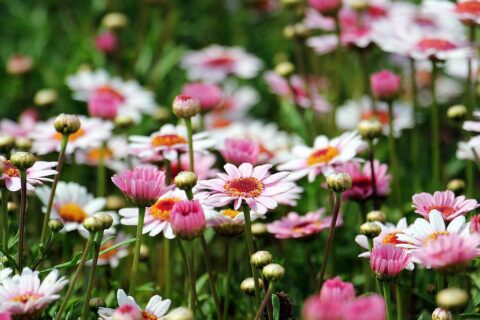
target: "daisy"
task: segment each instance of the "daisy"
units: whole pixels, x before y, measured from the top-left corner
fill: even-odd
[[[453,15],[455,15],[459,20],[468,25],[473,24],[480,24],[480,1],[474,0],[458,1],[457,3],[453,3],[448,1],[428,0],[424,2],[425,7],[431,8],[433,10],[440,10],[445,12],[447,11]]]
[[[113,123],[96,118],[88,118],[84,116],[78,116],[81,123],[81,128],[75,133],[70,135],[66,150],[66,154],[71,154],[77,150],[83,150],[100,146],[102,142],[108,140],[111,136],[111,132],[113,128]],[[38,122],[33,129],[30,135],[33,144],[32,147],[32,151],[37,154],[41,155],[60,150],[62,135],[56,131],[53,125],[55,119],[51,119],[45,122]]]
[[[293,179],[299,179],[307,175],[309,182],[313,182],[317,175],[324,173],[334,167],[355,159],[356,154],[364,148],[365,144],[361,139],[357,132],[346,132],[341,135],[331,140],[326,136],[316,136],[313,147],[303,146],[295,146],[292,151],[291,159],[277,167],[281,170],[289,170],[293,171],[291,177]]]
[[[127,295],[124,290],[120,289],[117,292],[117,302],[120,307],[126,305],[131,305],[141,310],[142,315],[142,319],[149,320],[160,320],[167,313],[171,303],[171,300],[167,299],[163,300],[159,295],[152,296],[144,310],[138,305],[133,297]],[[115,311],[114,309],[101,307],[98,311],[99,319],[107,320],[111,320],[112,316]]]
[[[267,225],[268,232],[274,235],[278,239],[289,239],[304,238],[315,235],[321,231],[329,228],[331,224],[331,216],[323,217],[325,209],[322,208],[314,212],[310,212],[303,216],[298,215],[296,212],[291,212],[286,216]],[[337,218],[336,227],[340,226],[344,223],[341,215]]]
[[[128,143],[125,137],[119,136],[114,136],[106,142],[104,147],[99,146],[77,151],[75,154],[76,163],[89,165],[90,166],[96,166],[100,163],[100,158],[103,157],[103,160],[106,167],[118,172],[128,168],[128,164],[126,160],[128,153]]]
[[[218,170],[214,167],[217,161],[215,154],[205,152],[195,152],[194,155],[195,169],[195,173],[200,181],[201,180],[211,178],[215,176]],[[188,151],[187,153],[183,153],[180,157],[180,165],[178,162],[178,157],[172,157],[170,161],[172,176],[173,180],[177,174],[182,171],[190,171],[189,156]]]
[[[381,246],[375,246],[372,250],[370,257],[370,265],[372,270],[379,279],[388,279],[396,277],[409,265],[411,261],[411,257],[407,254],[407,250],[403,248],[390,244]]]
[[[34,126],[38,120],[39,115],[37,110],[30,108],[21,113],[17,122],[8,119],[4,119],[0,121],[0,131],[1,133],[10,135],[17,138],[22,137],[27,137],[30,133]]]
[[[469,212],[479,207],[480,206],[475,199],[468,199],[464,196],[455,196],[454,192],[448,190],[446,191],[438,191],[433,194],[424,193],[416,194],[412,197],[413,206],[412,207],[416,209],[415,212],[420,214],[426,218],[429,218],[429,213],[435,210],[441,213],[445,221],[450,221],[461,215],[465,215]]]
[[[208,195],[205,200],[205,204],[214,207],[221,207],[234,202],[234,210],[238,210],[244,202],[254,211],[260,214],[264,214],[269,210],[276,208],[278,204],[289,199],[288,195],[297,185],[287,180],[288,172],[280,172],[270,175],[269,170],[273,166],[268,164],[254,167],[248,163],[244,163],[238,167],[227,163],[224,167],[226,173],[218,173],[216,179],[206,180],[199,181],[198,186],[200,190],[206,191]]]
[[[366,120],[377,119],[382,125],[383,133],[388,136],[389,128],[389,115],[388,106],[386,103],[376,101],[374,110],[370,98],[364,97],[360,100],[351,100],[347,101],[336,110],[336,123],[338,128],[345,130],[354,130],[361,120]],[[413,110],[410,106],[400,102],[394,102],[393,111],[393,120],[394,136],[399,137],[404,129],[412,128],[414,124],[413,114]]]
[[[120,259],[121,259],[129,255],[128,251],[127,246],[121,246],[111,250],[106,253],[99,255],[98,260],[98,265],[109,265],[113,268],[118,267]],[[123,232],[119,232],[114,238],[109,240],[103,244],[100,248],[100,252],[108,249],[117,244],[126,240],[130,239],[130,237],[125,235]]]
[[[3,306],[7,308],[12,315],[23,316],[38,314],[49,304],[59,299],[60,295],[58,294],[68,282],[64,277],[59,278],[59,274],[58,270],[51,271],[43,281],[40,280],[38,271],[34,271],[25,267],[20,275],[15,275],[11,278],[4,279],[0,285],[0,300]]]
[[[128,116],[139,122],[142,114],[152,114],[156,109],[153,93],[142,88],[139,83],[133,80],[126,81],[116,77],[111,77],[105,70],[101,69],[95,71],[83,70],[76,74],[67,78],[67,84],[73,92],[74,99],[87,102],[89,110],[91,115],[112,120],[117,116]]]
[[[243,48],[236,47],[230,48],[217,45],[212,45],[202,50],[189,52],[182,58],[181,67],[187,71],[188,78],[191,80],[199,80],[212,83],[218,83],[224,80],[227,76],[232,75],[242,78],[249,79],[255,77],[262,65],[261,60],[256,57],[245,52]]]
[[[457,148],[456,155],[457,158],[462,160],[479,161],[480,157],[480,137],[476,136],[465,142],[458,142]]]
[[[211,227],[219,234],[225,236],[232,236],[240,234],[244,231],[245,220],[243,211],[234,210],[232,209],[226,209],[218,211],[214,210],[209,210],[205,212],[206,224],[207,227]],[[251,220],[253,221],[257,219],[261,216],[254,212],[251,212]]]
[[[53,180],[46,177],[57,174],[57,170],[52,169],[57,166],[57,162],[36,161],[33,166],[26,170],[27,186],[27,190],[31,191],[35,190],[35,186],[41,185],[45,182],[52,182]],[[0,156],[0,162],[3,162],[4,167],[2,177],[1,177],[4,182],[7,189],[13,192],[19,191],[21,188],[21,182],[20,173],[19,169],[12,165],[10,161],[5,159],[4,157]]]
[[[454,233],[466,238],[469,234],[469,223],[465,223],[465,216],[459,216],[454,219],[446,226],[445,222],[440,211],[432,210],[429,214],[428,220],[421,218],[417,218],[413,224],[403,233],[396,235],[397,239],[403,242],[397,245],[409,249],[417,249],[422,248],[428,245],[430,241],[434,240],[442,236]]]

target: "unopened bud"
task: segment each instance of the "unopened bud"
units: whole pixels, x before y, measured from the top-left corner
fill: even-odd
[[[179,173],[178,173],[174,179],[174,183],[177,188],[187,191],[192,189],[197,183],[198,179],[194,172],[187,171],[183,171]]]
[[[47,106],[52,104],[56,102],[58,98],[58,94],[56,90],[52,89],[42,89],[38,91],[37,91],[34,96],[34,101],[35,105],[40,106]]]
[[[266,223],[256,222],[251,225],[251,227],[252,235],[256,237],[260,237],[268,233],[267,228]]]
[[[242,281],[241,285],[240,286],[241,291],[248,295],[253,296],[255,293],[255,287],[254,278],[250,277]],[[263,289],[263,281],[260,279],[256,279],[258,280],[258,284],[260,289]]]
[[[371,211],[367,214],[366,218],[368,222],[373,222],[377,221],[383,223],[385,223],[386,219],[386,215],[382,211],[376,210],[372,211]]]
[[[342,192],[346,190],[351,188],[352,184],[352,179],[350,175],[346,173],[335,173],[327,176],[326,181],[328,188],[335,192]]]
[[[76,132],[80,129],[81,125],[79,118],[75,115],[65,114],[59,114],[54,121],[54,126],[56,131],[62,134],[72,134]]]
[[[103,229],[106,230],[110,228],[113,224],[113,219],[111,215],[106,213],[96,213],[95,215],[94,213],[94,218],[98,219],[102,224]]]
[[[135,124],[135,122],[133,118],[129,116],[121,115],[116,117],[115,116],[114,123],[116,128],[123,130],[129,129],[131,127]]]
[[[448,310],[441,308],[436,308],[432,314],[432,320],[452,320],[452,314]]]
[[[361,234],[366,236],[371,239],[375,238],[376,237],[381,233],[381,229],[379,225],[377,223],[373,222],[366,222],[360,226],[360,232]]]
[[[16,167],[20,170],[25,170],[33,166],[33,165],[36,161],[36,159],[34,155],[28,152],[19,151],[11,155],[10,160],[11,164]]]
[[[454,179],[450,181],[449,181],[447,185],[447,189],[452,191],[456,194],[461,194],[464,192],[465,188],[465,181],[461,179]]]
[[[194,320],[194,315],[192,311],[192,310],[189,309],[184,307],[180,307],[180,308],[175,309],[168,314],[166,315],[165,320]]]
[[[272,263],[271,263],[262,268],[262,272],[263,276],[270,282],[274,282],[278,281],[282,279],[285,273],[285,271],[284,267],[278,264]]]
[[[128,19],[126,15],[122,13],[118,12],[111,12],[104,16],[102,20],[102,25],[109,29],[118,29],[126,27],[128,23]]]
[[[468,293],[464,290],[457,288],[449,288],[442,290],[437,294],[436,299],[437,305],[445,309],[454,311],[458,311],[464,308],[469,301],[469,297]]]
[[[0,152],[3,153],[8,153],[11,151],[15,144],[15,139],[13,136],[6,134],[0,134]]]
[[[99,231],[103,229],[103,223],[98,219],[92,216],[91,217],[87,217],[83,222],[83,227],[90,232],[95,232]]]
[[[99,308],[107,306],[106,305],[105,300],[102,298],[91,298],[89,302],[89,307],[93,310],[95,310]]]
[[[106,197],[106,206],[105,206],[107,210],[117,210],[123,208],[127,205],[124,198],[120,196],[116,195],[110,195]]]
[[[289,61],[285,61],[280,63],[275,66],[275,72],[279,75],[283,77],[287,77],[293,73],[295,69],[294,65],[290,62]]]
[[[54,233],[56,233],[62,230],[64,226],[64,224],[62,220],[58,219],[52,219],[48,222],[48,226],[50,230]]]
[[[179,118],[190,118],[196,115],[200,112],[201,108],[200,107],[200,103],[197,99],[187,95],[178,95],[174,100],[172,106],[172,110],[175,115]]]
[[[451,120],[456,121],[460,121],[458,122],[464,121],[468,113],[468,112],[467,108],[463,105],[455,105],[450,107],[449,107],[447,111],[447,117]]]
[[[32,142],[30,139],[23,137],[18,137],[15,141],[15,148],[18,150],[25,151],[29,151],[32,147]]]
[[[273,259],[273,257],[271,253],[267,251],[257,251],[252,255],[250,259],[250,263],[254,266],[260,269],[267,265],[271,263]]]
[[[381,123],[377,120],[361,120],[357,127],[358,132],[363,139],[370,140],[380,137],[382,134],[382,128],[383,130]]]

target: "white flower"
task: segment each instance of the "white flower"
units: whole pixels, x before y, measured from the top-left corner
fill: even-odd
[[[128,246],[120,246],[120,247],[113,249],[106,253],[100,255],[98,259],[98,265],[109,265],[114,268],[118,267],[120,260],[128,255]],[[101,246],[100,252],[108,249],[117,244],[131,238],[123,233],[124,232],[119,232],[114,238],[108,241]],[[103,238],[110,238],[109,236],[105,237]]]
[[[105,166],[117,172],[122,171],[128,168],[128,164],[126,160],[128,153],[128,143],[125,137],[119,136],[115,136],[108,140],[104,150],[101,146],[89,148],[84,150],[80,150],[75,153],[76,162],[80,164],[84,164],[92,166],[97,166],[102,155]]]

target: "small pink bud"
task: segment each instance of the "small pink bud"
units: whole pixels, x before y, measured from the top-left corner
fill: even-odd
[[[176,236],[183,239],[192,239],[202,234],[205,227],[205,216],[201,205],[198,200],[188,201],[190,200],[182,200],[184,201],[177,202],[172,209],[170,215],[170,222],[173,230]]]
[[[198,99],[186,94],[182,94],[177,96],[173,101],[172,110],[175,115],[180,118],[190,118],[196,115],[200,112],[200,103]]]
[[[231,138],[225,140],[225,149],[221,150],[222,155],[227,162],[238,166],[243,163],[250,163],[254,166],[256,164],[260,150],[259,145],[253,141],[248,139],[229,139]]]
[[[375,73],[370,76],[370,83],[371,89],[373,94],[377,99],[387,101],[391,101],[398,97],[400,93],[401,87],[401,78],[397,75],[387,70],[382,70],[382,71]]]
[[[112,53],[118,50],[118,41],[117,37],[115,33],[111,31],[106,31],[96,36],[95,41],[95,47],[100,51],[106,54]]]
[[[337,14],[342,5],[342,1],[340,0],[309,0],[309,4],[315,9],[323,15],[329,16],[333,16]]]

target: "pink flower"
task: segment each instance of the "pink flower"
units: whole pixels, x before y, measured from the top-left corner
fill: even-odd
[[[45,177],[49,176],[54,175],[58,172],[52,168],[57,167],[57,162],[53,162],[37,161],[34,165],[26,170],[27,174],[27,190],[32,191],[36,188],[34,186],[43,184],[43,182],[52,182],[53,180]],[[7,189],[13,192],[20,190],[21,186],[20,171],[14,166],[9,161],[2,157],[0,157],[0,161],[2,161],[4,165],[4,169],[3,171],[2,178],[4,182]]]
[[[201,108],[202,112],[207,112],[220,106],[222,99],[222,92],[220,88],[216,85],[203,83],[190,83],[183,86],[182,94],[196,98],[200,103]]]
[[[30,133],[38,120],[39,114],[38,116],[38,111],[32,108],[29,108],[22,112],[18,120],[18,123],[8,119],[4,119],[0,121],[0,132],[10,135],[17,138],[20,137],[27,137]]]
[[[413,203],[412,207],[416,208],[415,212],[420,214],[426,218],[428,218],[429,214],[432,210],[438,210],[446,221],[450,221],[459,216],[464,215],[480,206],[475,199],[468,199],[464,196],[455,197],[455,194],[451,191],[436,191],[433,195],[426,193],[415,194],[412,198]]]
[[[199,180],[208,179],[214,177],[218,170],[214,168],[215,164],[217,160],[215,156],[210,153],[196,152],[194,154],[195,169],[195,173]],[[181,154],[180,159],[180,164],[179,166],[177,157],[173,157],[171,161],[172,179],[181,171],[189,171],[189,156],[188,152]]]
[[[141,167],[131,170],[126,170],[112,177],[112,181],[131,202],[133,205],[145,207],[153,205],[160,196],[167,192],[170,188],[165,186],[165,173],[154,167]]]
[[[118,41],[117,37],[115,33],[111,31],[105,31],[107,32],[100,33],[95,39],[95,47],[100,51],[107,54],[115,52],[118,48]]]
[[[30,56],[22,55],[18,54],[11,57],[10,58],[7,63],[6,68],[8,73],[14,75],[21,75],[27,73],[32,69],[33,65],[33,61],[31,57]]]
[[[319,295],[310,297],[306,300],[302,309],[302,319],[307,320],[340,320],[344,319],[343,317],[344,309],[346,305],[343,301],[337,300],[325,300],[321,299]]]
[[[0,320],[11,320],[11,316],[10,313],[6,312],[2,312],[4,313],[0,313]]]
[[[225,148],[220,151],[226,162],[231,163],[235,165],[239,165],[243,163],[249,163],[255,165],[257,162],[260,150],[259,145],[253,141],[249,139],[235,139],[227,138],[225,141]]]
[[[186,239],[192,239],[202,234],[206,224],[204,212],[200,203],[198,200],[188,201],[190,200],[184,200],[176,203],[173,207],[170,214],[170,223],[174,232],[178,237]]]
[[[430,240],[426,246],[412,251],[413,258],[419,263],[429,268],[451,271],[457,268],[461,268],[468,262],[474,259],[480,255],[479,247],[480,243],[480,235],[475,234],[464,237],[454,233],[449,233]]]
[[[335,15],[341,7],[342,5],[342,1],[340,0],[308,0],[309,4],[323,15]]]
[[[198,184],[199,188],[207,191],[207,196],[205,200],[205,205],[216,207],[221,207],[234,202],[234,209],[238,210],[244,201],[253,211],[263,215],[269,210],[276,208],[278,204],[287,201],[291,201],[291,193],[295,193],[296,185],[286,179],[289,174],[288,172],[279,172],[272,175],[268,172],[272,165],[268,164],[254,167],[248,163],[244,163],[237,167],[231,164],[226,164],[224,167],[226,173],[217,173],[219,178],[200,181]]]
[[[142,319],[142,315],[140,310],[135,305],[131,304],[124,304],[116,309],[112,315],[112,320],[140,320]]]
[[[352,283],[344,282],[337,276],[337,277],[330,279],[326,280],[323,285],[320,292],[320,299],[329,301],[334,300],[344,301],[346,302],[355,299],[355,291]]]
[[[114,90],[106,86],[98,88],[92,93],[88,99],[88,108],[90,116],[95,117],[112,120],[117,116],[118,110],[124,101],[124,97],[115,90]]]
[[[463,23],[468,24],[480,24],[480,1],[476,0],[467,0],[465,1],[460,1],[455,4],[455,8],[454,10],[458,17]]]
[[[352,302],[347,304],[345,308],[344,317],[345,320],[349,319],[362,320],[386,320],[386,311],[385,302],[383,298],[376,294],[372,294],[374,295],[360,297],[356,299]]]
[[[385,101],[389,101],[393,100],[397,98],[400,92],[401,88],[401,77],[388,70],[382,70],[382,71],[375,73],[370,76],[370,83],[371,89],[373,94],[377,99]]]
[[[281,219],[267,225],[268,232],[274,234],[276,238],[281,239],[302,238],[314,235],[325,229],[329,229],[331,222],[331,217],[322,217],[325,210],[322,208],[314,212],[308,212],[305,216],[301,216],[294,212],[290,212],[287,216]],[[341,226],[343,223],[341,216],[337,220],[336,226]]]
[[[370,258],[370,265],[372,270],[380,279],[384,279],[391,278],[395,277],[403,271],[411,261],[411,257],[407,254],[407,250],[403,248],[397,247],[392,244],[383,245],[375,246],[372,250]]]
[[[470,221],[470,232],[473,233],[480,233],[480,214],[476,214],[478,215],[473,216]]]
[[[367,199],[373,195],[373,191],[371,179],[371,162],[364,163],[363,169],[358,161],[351,161],[335,169],[336,172],[343,173],[348,173],[352,179],[352,187],[343,193],[343,197],[346,199],[360,200],[362,201]],[[386,197],[390,192],[390,185],[391,177],[388,173],[388,166],[385,164],[381,164],[378,160],[374,160],[374,169],[376,185],[376,195],[379,197]]]

